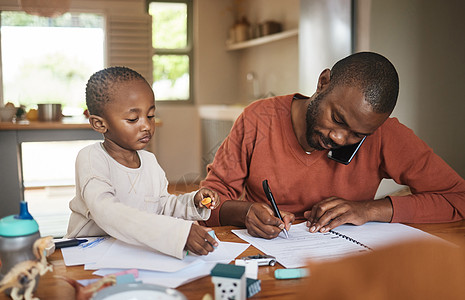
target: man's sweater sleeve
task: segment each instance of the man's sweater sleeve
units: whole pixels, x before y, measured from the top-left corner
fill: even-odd
[[[392,222],[406,222],[416,223],[457,221],[465,218],[465,180],[458,175],[444,160],[434,153],[432,149],[409,129],[395,120],[382,130],[385,130],[381,144],[382,167],[390,177],[398,183],[409,186],[413,195],[403,196],[392,196],[393,214]]]

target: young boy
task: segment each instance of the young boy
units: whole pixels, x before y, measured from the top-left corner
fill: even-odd
[[[169,194],[167,190],[168,182],[163,170],[152,153],[142,150],[150,142],[155,130],[155,103],[154,94],[149,84],[138,72],[125,67],[111,67],[93,74],[88,81],[86,89],[86,102],[90,116],[89,121],[93,129],[103,134],[104,141],[86,147],[80,151],[76,160],[76,195],[70,202],[69,206],[72,211],[69,221],[66,237],[70,238],[75,237],[109,235],[133,245],[144,245],[163,253],[182,259],[185,249],[201,256],[213,251],[218,244],[208,233],[209,229],[196,224],[192,220],[208,220],[211,211],[200,203],[206,197],[212,198],[211,209],[218,206],[219,200],[216,192],[203,188],[198,191],[177,196]]]

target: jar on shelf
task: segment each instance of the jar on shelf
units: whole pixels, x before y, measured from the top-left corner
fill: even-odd
[[[249,39],[249,31],[250,25],[246,17],[243,17],[241,20],[234,25],[234,34],[235,38],[234,39],[236,43],[245,41]]]

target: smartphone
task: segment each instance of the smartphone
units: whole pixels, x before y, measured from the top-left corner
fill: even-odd
[[[336,161],[345,165],[348,165],[351,161],[359,149],[366,138],[366,135],[361,141],[355,144],[351,145],[344,146],[333,150],[328,151],[328,158],[332,159]]]

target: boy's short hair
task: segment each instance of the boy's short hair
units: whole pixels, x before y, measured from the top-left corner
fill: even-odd
[[[105,104],[112,100],[112,97],[116,86],[121,83],[136,80],[142,80],[149,84],[142,75],[135,71],[127,67],[121,66],[114,66],[99,71],[93,74],[89,79],[86,86],[86,103],[89,113],[93,115],[102,116]]]

